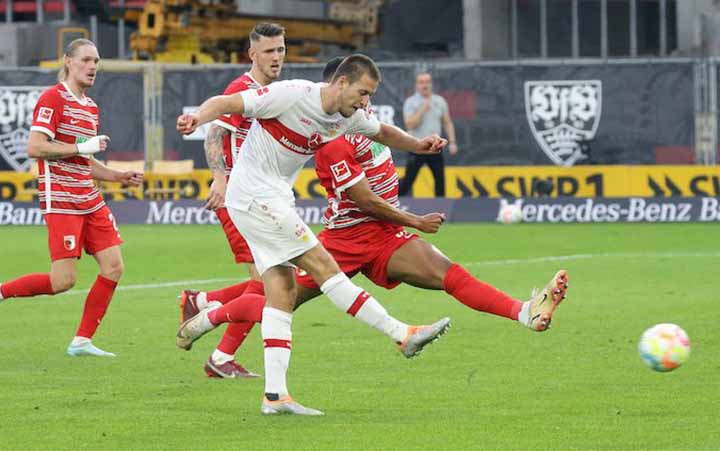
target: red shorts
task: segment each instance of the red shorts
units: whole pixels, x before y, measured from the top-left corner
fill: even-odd
[[[92,213],[84,215],[77,215],[50,213],[44,216],[48,229],[48,239],[51,261],[69,258],[80,258],[83,248],[87,254],[91,255],[116,245],[123,244],[113,215],[106,205]]]
[[[360,271],[376,285],[390,289],[396,287],[401,282],[388,279],[387,270],[388,262],[396,250],[413,239],[418,238],[418,234],[408,233],[400,226],[373,221],[347,228],[330,230],[326,229],[319,233],[318,239],[338,263],[342,271],[351,278]],[[314,280],[303,271],[299,270],[296,279],[298,284],[307,288],[319,288]]]
[[[251,251],[246,241],[237,230],[228,213],[226,208],[223,207],[216,210],[215,212],[221,223],[227,239],[235,258],[235,263],[253,263],[254,261]]]

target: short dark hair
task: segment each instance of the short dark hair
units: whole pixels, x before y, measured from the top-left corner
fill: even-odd
[[[339,56],[329,60],[323,70],[322,77],[324,81],[329,83],[332,79],[340,64],[344,61],[344,57]]]
[[[249,38],[251,42],[255,42],[259,41],[263,37],[269,37],[284,36],[285,32],[285,28],[281,25],[274,23],[264,22],[256,24],[256,25],[250,33]]]
[[[360,79],[363,75],[367,74],[371,78],[379,82],[381,81],[381,74],[379,68],[371,58],[362,54],[353,54],[344,59],[338,67],[331,81],[334,82],[341,76],[346,76],[349,82],[353,83]]]

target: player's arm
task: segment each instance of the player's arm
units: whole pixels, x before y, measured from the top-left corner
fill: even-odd
[[[418,139],[410,135],[398,127],[381,122],[379,131],[376,135],[369,137],[372,139],[394,149],[405,150],[411,152],[422,154],[435,154],[440,153],[443,147],[447,144],[447,140],[444,139],[435,134],[426,137],[422,139]]]
[[[99,161],[94,158],[90,158],[91,177],[96,180],[115,182],[119,182],[124,185],[135,186],[141,185],[143,181],[143,173],[135,171],[120,171],[109,168]]]
[[[176,129],[183,134],[190,134],[199,126],[208,122],[215,120],[223,114],[236,114],[245,115],[245,105],[241,93],[229,95],[221,95],[212,97],[201,104],[197,111],[191,114],[185,114],[178,117]]]
[[[381,221],[414,228],[423,232],[430,233],[436,233],[445,219],[445,215],[440,213],[432,213],[427,215],[421,216],[394,207],[372,192],[368,180],[364,177],[345,191],[347,196],[365,213],[372,217]]]
[[[225,135],[230,134],[229,130],[216,124],[212,124],[209,129],[204,142],[204,148],[209,169],[212,170],[213,180],[205,207],[210,210],[215,210],[224,206],[226,186],[223,143]]]
[[[93,138],[80,144],[71,144],[52,141],[52,138],[45,133],[38,131],[31,131],[28,143],[28,154],[31,158],[52,159],[59,159],[79,155],[88,155],[105,150],[109,139],[107,136],[101,135]]]

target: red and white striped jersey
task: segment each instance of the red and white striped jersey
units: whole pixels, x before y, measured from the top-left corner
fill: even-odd
[[[38,159],[39,174],[38,186],[40,205],[43,212],[81,215],[91,213],[99,209],[104,205],[104,201],[91,176],[90,158],[78,155],[59,159]],[[94,101],[90,97],[77,98],[65,83],[60,83],[43,91],[35,107],[31,131],[41,132],[50,137],[53,142],[72,144],[81,143],[97,135],[99,127],[99,111]]]
[[[321,184],[327,193],[328,205],[323,220],[327,229],[337,229],[350,227],[363,222],[376,220],[361,211],[347,195],[346,191],[364,178],[368,180],[371,191],[394,207],[399,207],[398,193],[399,183],[391,152],[388,147],[361,135],[346,135],[325,145],[316,155],[316,171]]]
[[[213,123],[222,127],[230,131],[230,134],[224,136],[223,145],[225,168],[225,175],[229,176],[241,146],[245,139],[252,123],[252,119],[238,114],[226,114],[217,119]],[[262,86],[253,78],[248,71],[241,76],[232,81],[226,88],[223,94],[230,95],[250,89],[258,89]]]
[[[366,110],[357,110],[351,117],[345,118],[340,113],[328,114],[322,108],[321,89],[326,85],[305,80],[288,80],[269,84],[256,90],[247,90],[242,92],[246,117],[255,117],[231,174],[226,195],[226,205],[239,210],[247,210],[253,199],[264,199],[283,200],[294,204],[293,185],[304,164],[325,144],[344,134],[359,134],[373,136],[380,131],[380,122]]]

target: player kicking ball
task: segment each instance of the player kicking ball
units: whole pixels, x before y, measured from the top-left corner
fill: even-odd
[[[343,61],[330,84],[296,80],[274,83],[260,89],[227,96],[216,96],[204,102],[194,114],[179,116],[177,123],[178,132],[185,134],[192,133],[198,126],[216,119],[222,114],[235,113],[255,118],[230,177],[226,199],[226,207],[235,226],[248,242],[265,289],[266,303],[262,313],[262,334],[265,347],[265,395],[261,404],[261,413],[268,415],[283,413],[306,415],[323,415],[320,411],[302,406],[290,397],[286,379],[292,344],[291,324],[296,295],[294,267],[298,266],[307,272],[319,285],[322,292],[337,306],[345,311],[362,308],[368,316],[385,317],[385,311],[372,296],[350,281],[295,211],[292,187],[305,162],[323,145],[346,133],[366,135],[395,148],[426,154],[438,153],[448,142],[435,134],[419,140],[396,127],[381,123],[366,111],[370,96],[377,90],[381,78],[379,69],[371,59],[363,55],[352,55]]]
[[[529,303],[522,303],[505,296],[496,297],[495,294],[501,294],[487,285],[480,288],[490,288],[479,297],[486,296],[490,298],[482,301],[486,304],[489,299],[492,305],[501,305],[501,307],[509,310],[508,315],[514,315],[516,319],[520,320],[530,327],[536,330],[545,330],[549,325],[554,311],[560,301],[564,298],[567,287],[567,273],[561,270],[552,281],[535,297]],[[208,308],[195,317],[185,323],[178,334],[178,344],[189,346],[193,341],[221,322],[248,321],[263,319],[263,328],[268,319],[264,311],[260,313],[262,306],[262,297],[257,294],[252,294],[235,300],[220,308]],[[386,264],[380,263],[374,268],[379,271],[372,271],[372,265],[359,265],[353,270],[348,270],[347,265],[343,266],[344,272],[353,274],[361,270],[367,275],[375,273],[377,277],[373,280],[378,283],[377,279],[383,275],[381,271]],[[342,167],[342,170],[333,170],[342,180],[351,179],[358,185],[362,177],[352,177],[348,174],[349,168],[347,161],[343,161],[342,165],[335,168]],[[453,279],[457,281],[459,289],[461,284],[473,281],[466,278],[467,272],[463,270],[459,271],[455,270]],[[406,236],[409,243],[417,240],[413,237],[401,231],[393,230],[395,238],[401,239]],[[263,413],[281,413],[281,410],[271,410],[272,404],[268,403],[266,393],[266,400],[263,404]],[[450,276],[453,266],[443,255],[446,265],[451,267],[445,271],[446,275],[442,279],[443,283]],[[362,302],[369,295],[361,293],[347,311],[353,310],[358,301]],[[417,216],[411,215],[407,217],[412,220],[407,225],[418,227]],[[397,202],[397,180],[396,177],[393,185],[395,200]],[[319,292],[315,285],[315,295],[326,291],[321,283]],[[332,80],[337,80],[338,74],[342,74],[342,63]],[[417,286],[423,286],[427,288],[437,288],[420,282]],[[364,252],[357,252],[356,259],[363,254],[367,254],[367,245]],[[389,222],[404,223],[395,216],[395,222],[388,218]],[[394,249],[401,249],[408,246],[403,243]],[[385,250],[377,245],[374,250],[379,251]],[[333,143],[324,145],[323,150],[333,145]],[[369,150],[369,146],[364,147],[365,154]],[[348,183],[345,188],[350,189],[352,184]],[[377,255],[375,260],[383,262]],[[400,211],[393,207],[393,212]],[[426,243],[426,248],[433,249]],[[250,309],[245,308],[249,305],[253,305]],[[380,200],[380,204],[384,204],[384,200]],[[266,364],[267,362],[267,347],[266,349]],[[388,185],[384,185],[383,189],[386,189]],[[394,166],[391,171],[394,175]],[[354,223],[365,222],[361,220]],[[315,276],[310,278],[318,280]],[[442,222],[441,217],[438,224]],[[387,267],[391,266],[389,261]],[[195,306],[202,309],[202,306]],[[387,258],[387,252],[384,257]]]

